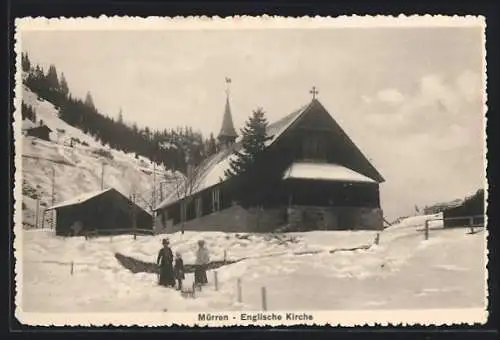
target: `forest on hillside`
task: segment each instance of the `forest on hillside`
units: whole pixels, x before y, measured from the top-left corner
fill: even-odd
[[[84,99],[78,98],[73,95],[63,73],[58,73],[55,65],[50,65],[46,72],[41,66],[32,64],[27,53],[22,53],[22,70],[26,75],[23,79],[23,84],[41,98],[50,102],[59,110],[60,119],[92,136],[98,141],[115,149],[144,156],[163,165],[168,169],[179,171],[186,173],[188,164],[195,166],[217,151],[216,141],[212,133],[207,139],[200,133],[187,126],[160,130],[153,130],[148,127],[140,128],[135,123],[131,124],[124,123],[121,111],[116,119],[102,113],[96,108],[90,90]],[[22,118],[36,121],[36,116],[32,109],[24,104],[22,108]]]

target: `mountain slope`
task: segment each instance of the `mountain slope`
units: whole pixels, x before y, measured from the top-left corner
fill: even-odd
[[[24,135],[16,143],[17,151],[22,153],[22,167],[17,169],[22,171],[23,183],[23,225],[28,226],[33,226],[36,213],[36,199],[39,199],[40,209],[52,205],[52,186],[54,190],[54,203],[62,202],[78,195],[101,189],[101,175],[104,188],[113,187],[128,197],[135,193],[139,205],[149,210],[153,203],[153,186],[156,182],[155,204],[159,202],[167,189],[164,184],[161,190],[159,182],[172,180],[173,176],[171,172],[143,157],[115,150],[98,142],[92,137],[59,119],[57,110],[51,103],[41,99],[26,87],[23,87],[22,98],[24,103],[31,106],[35,110],[37,118],[52,130],[50,136],[51,142]],[[41,226],[41,213],[39,213],[38,225]]]

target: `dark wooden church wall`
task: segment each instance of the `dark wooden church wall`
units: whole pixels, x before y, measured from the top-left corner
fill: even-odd
[[[352,142],[349,138],[342,130],[340,126],[336,127],[331,117],[325,112],[317,110],[306,116],[297,123],[298,127],[297,131],[301,131],[307,136],[320,136],[320,141],[326,144],[326,157],[329,162],[341,164],[358,172],[368,177],[372,178],[376,178],[376,170],[370,164],[366,162],[361,152]]]
[[[363,207],[380,208],[378,184],[368,184],[352,183],[336,182],[293,180],[287,180],[287,187],[288,191],[292,197],[292,204],[306,205],[329,206]]]

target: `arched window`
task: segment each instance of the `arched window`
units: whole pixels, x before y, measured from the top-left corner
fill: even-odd
[[[201,195],[199,198],[198,196],[195,200],[196,217],[201,217],[203,213],[202,204],[202,200]]]
[[[221,207],[220,196],[220,189],[218,188],[214,188],[212,192],[212,211],[214,212],[219,211]]]

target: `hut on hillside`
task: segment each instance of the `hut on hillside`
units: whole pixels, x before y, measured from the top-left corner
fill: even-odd
[[[484,190],[480,189],[472,196],[465,199],[461,205],[443,210],[443,223],[445,228],[456,227],[469,227],[472,221],[473,226],[484,225]]]
[[[85,235],[92,232],[96,232],[100,234],[107,233],[117,234],[153,232],[153,220],[150,214],[132,201],[113,188],[88,193],[50,207],[46,210],[56,210],[56,235],[61,236],[72,236]]]
[[[31,136],[42,139],[48,141],[50,141],[50,133],[53,131],[46,125],[42,123],[44,122],[40,122],[40,125],[36,126],[30,126],[29,128],[27,125],[24,131],[26,135]]]

